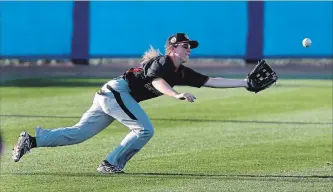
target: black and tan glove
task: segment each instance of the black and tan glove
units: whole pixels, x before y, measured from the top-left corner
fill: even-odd
[[[258,62],[258,63],[251,72],[247,75],[246,79],[247,81],[247,85],[248,85],[246,89],[249,91],[257,93],[269,87],[278,80],[278,77],[275,71],[274,72],[270,65],[267,64],[265,60],[262,60]]]

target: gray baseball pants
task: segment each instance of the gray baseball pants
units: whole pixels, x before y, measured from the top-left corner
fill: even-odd
[[[128,161],[151,139],[154,133],[154,129],[147,115],[141,107],[129,93],[129,87],[127,81],[121,78],[117,78],[110,81],[103,86],[101,90],[105,93],[101,95],[96,93],[92,105],[88,111],[84,113],[79,122],[72,127],[68,127],[53,129],[43,129],[39,127],[36,128],[36,139],[37,147],[52,147],[78,144],[92,137],[107,127],[116,119],[130,129],[130,131],[116,148],[106,156],[106,161],[123,169]]]

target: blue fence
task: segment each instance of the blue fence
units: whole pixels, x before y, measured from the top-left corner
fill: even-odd
[[[333,51],[333,44],[332,46],[333,36],[332,26],[333,18],[333,2],[269,2],[265,4],[264,27],[264,50],[263,55],[267,56],[292,57],[312,56],[313,57],[332,57]],[[313,46],[308,49],[303,48],[301,45],[302,40],[307,37],[311,38],[313,42]]]
[[[72,16],[73,2],[0,2],[0,56],[5,57],[19,57],[23,56],[32,57],[47,56],[45,55],[60,57],[68,57],[71,52],[71,40],[73,28]]]
[[[190,38],[198,40],[201,45],[191,53],[193,57],[238,58],[298,58],[333,57],[333,32],[332,28],[333,2],[254,2],[250,1],[220,2],[117,2],[89,1],[55,2],[0,2],[0,57],[11,58],[83,58],[106,57],[140,57],[150,44],[162,50],[167,37],[171,34],[178,32],[186,32]],[[302,47],[301,42],[306,36],[312,39],[313,45],[309,48]]]

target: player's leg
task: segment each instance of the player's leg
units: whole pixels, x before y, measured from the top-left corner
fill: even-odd
[[[82,142],[92,137],[104,129],[114,121],[114,118],[104,113],[101,107],[96,100],[96,95],[93,103],[89,110],[85,112],[78,123],[71,127],[66,127],[54,129],[43,129],[39,127],[36,128],[36,136],[35,138],[30,135],[26,132],[22,132],[14,148],[12,153],[12,157],[15,162],[19,161],[22,156],[26,153],[30,151],[31,148],[38,147],[52,147],[70,145],[77,144]]]
[[[128,161],[137,153],[138,153],[141,148],[145,146],[147,142],[151,139],[154,133],[154,129],[147,115],[141,107],[126,90],[126,83],[119,80],[117,85],[113,84],[112,88],[112,92],[107,92],[104,97],[102,97],[98,100],[100,103],[105,113],[107,113],[125,125],[131,130],[121,142],[111,153],[107,155],[106,160],[99,166],[98,171],[107,173],[113,171],[105,170],[103,168],[103,164],[108,163],[115,166],[118,171],[123,169]],[[125,85],[121,85],[123,82]]]
[[[92,137],[104,129],[108,126],[114,121],[114,118],[104,113],[98,103],[94,103],[88,111],[84,113],[79,122],[72,127],[68,127],[53,129],[43,129],[39,127],[36,128],[36,141],[37,147],[53,147],[60,146],[77,144],[82,142]]]

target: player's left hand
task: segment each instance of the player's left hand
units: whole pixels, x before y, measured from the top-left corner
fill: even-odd
[[[195,96],[189,93],[181,93],[177,95],[176,94],[176,98],[180,100],[187,100],[187,101],[192,103],[197,98]]]
[[[269,87],[278,80],[278,77],[275,71],[274,72],[270,65],[267,64],[265,60],[261,60],[250,73],[246,76],[247,85],[246,89],[249,91],[257,93]]]

